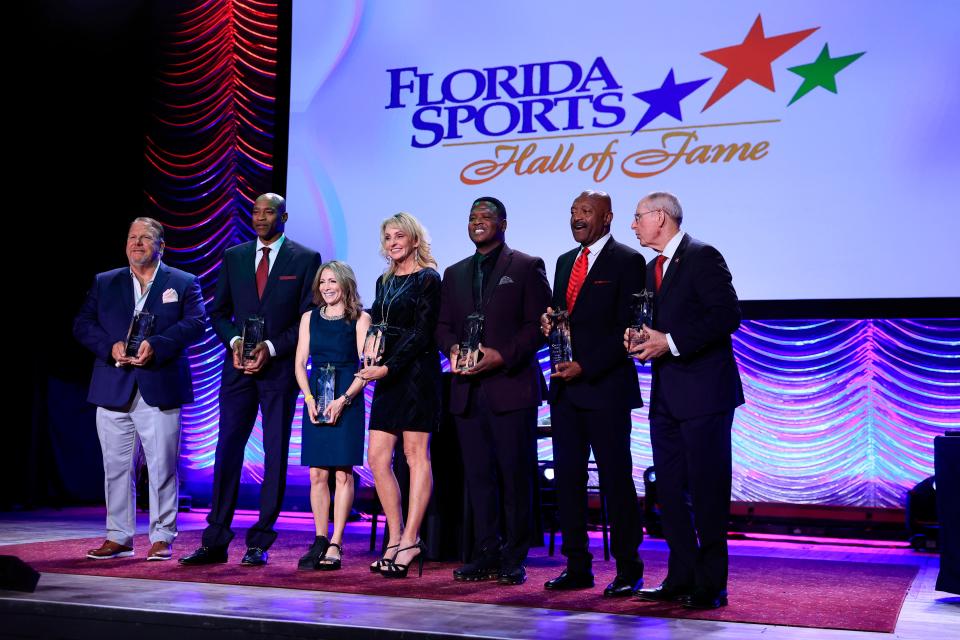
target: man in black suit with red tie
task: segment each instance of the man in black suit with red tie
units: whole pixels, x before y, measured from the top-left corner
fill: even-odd
[[[267,551],[278,534],[272,529],[280,511],[285,487],[290,437],[298,390],[294,374],[294,358],[301,315],[312,305],[312,284],[322,259],[318,253],[286,238],[283,232],[288,216],[283,197],[270,193],[258,197],[253,205],[252,223],[258,239],[230,248],[224,253],[214,299],[209,311],[214,330],[227,348],[221,379],[219,433],[214,465],[213,502],[200,548],[178,561],[185,565],[201,565],[226,562],[228,546],[234,535],[230,527],[236,506],[246,444],[253,429],[259,406],[262,416],[264,466],[259,519],[246,535],[247,550],[240,564],[251,566],[267,564]],[[263,340],[257,344],[248,360],[243,359],[243,324],[252,317],[262,318],[264,329]]]
[[[642,585],[643,565],[638,553],[642,535],[630,446],[631,410],[642,405],[636,370],[622,343],[623,330],[628,324],[633,296],[643,288],[646,264],[640,253],[615,241],[609,232],[613,215],[610,197],[602,191],[585,191],[578,196],[571,207],[570,224],[573,236],[580,246],[560,256],[556,264],[552,309],[568,309],[574,361],[560,364],[551,378],[549,394],[563,555],[567,556],[567,567],[558,577],[545,583],[546,590],[592,588],[594,581],[587,532],[587,467],[591,447],[599,470],[600,485],[611,516],[611,546],[618,570],[615,579],[603,590],[606,597],[629,596]],[[544,332],[550,331],[546,315],[541,320]]]
[[[657,489],[665,537],[670,549],[667,577],[659,587],[638,592],[637,597],[650,601],[675,601],[692,608],[714,608],[726,605],[728,565],[727,540],[732,472],[731,431],[735,408],[745,401],[730,337],[740,324],[741,315],[730,272],[721,254],[714,248],[691,237],[680,230],[683,214],[679,200],[670,193],[655,192],[640,200],[631,226],[642,245],[660,253],[648,270],[647,289],[656,291],[653,327],[643,327],[647,338],[633,355],[636,359],[652,362],[652,384],[649,420]]]
[[[476,247],[476,253],[446,269],[442,282],[440,314],[436,334],[439,347],[450,356],[453,375],[450,391],[450,412],[454,415],[463,454],[464,473],[473,512],[475,547],[473,561],[453,571],[456,581],[498,580],[500,584],[517,585],[526,581],[524,563],[531,543],[537,409],[541,402],[541,389],[545,386],[536,354],[543,341],[538,319],[551,298],[543,260],[512,249],[505,244],[506,209],[497,198],[483,197],[473,202],[467,224],[468,235]],[[484,316],[479,361],[467,370],[458,370],[458,361],[469,356],[458,348],[470,315],[476,314]],[[501,528],[501,502],[504,516]]]

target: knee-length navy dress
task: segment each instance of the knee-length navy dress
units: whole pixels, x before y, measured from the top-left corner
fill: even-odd
[[[310,421],[309,414],[305,409],[303,415],[301,464],[305,466],[322,467],[333,467],[361,465],[363,461],[364,423],[364,400],[362,392],[343,411],[335,424],[315,424]],[[320,369],[329,364],[334,366],[336,371],[335,397],[340,397],[350,386],[358,369],[356,322],[343,319],[327,320],[318,309],[311,312],[310,325],[310,356],[311,360],[310,387],[312,395],[317,396],[317,381]]]

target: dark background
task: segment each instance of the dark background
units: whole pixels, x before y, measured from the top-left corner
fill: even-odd
[[[72,321],[95,274],[125,264],[124,245],[128,223],[143,211],[145,127],[154,59],[154,3],[137,0],[95,0],[68,2],[45,0],[25,4],[25,46],[10,60],[25,74],[13,98],[20,112],[14,122],[21,174],[7,192],[22,194],[15,204],[23,240],[19,261],[29,254],[31,275],[18,280],[27,290],[13,294],[27,302],[12,331],[8,326],[6,339],[15,343],[15,358],[29,363],[29,377],[20,366],[7,374],[14,396],[8,404],[29,415],[18,415],[7,424],[8,441],[0,460],[6,478],[0,491],[0,509],[102,501],[102,470],[92,408],[83,401],[93,358],[72,339]]]

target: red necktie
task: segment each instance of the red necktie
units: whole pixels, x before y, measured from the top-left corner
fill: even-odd
[[[663,278],[663,269],[664,263],[669,259],[664,255],[662,254],[657,257],[655,265],[655,291],[658,292],[660,290]]]
[[[588,260],[589,248],[584,247],[580,254],[573,265],[566,293],[566,299],[568,312],[572,312],[579,292],[585,280],[588,269]]]
[[[258,297],[262,299],[268,278],[269,272],[269,256],[270,248],[267,247],[262,248],[263,255],[257,268],[256,273],[256,282],[258,294]]]

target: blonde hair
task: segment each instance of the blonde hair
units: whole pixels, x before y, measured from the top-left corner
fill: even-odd
[[[421,268],[430,267],[436,268],[437,264],[430,251],[430,242],[425,228],[413,215],[405,212],[400,212],[383,220],[380,229],[381,246],[380,253],[386,258],[388,265],[382,279],[385,283],[395,274],[396,264],[389,256],[384,245],[384,238],[387,227],[394,227],[404,232],[417,245],[415,249],[415,258],[417,263]]]
[[[334,260],[322,264],[316,273],[312,287],[313,301],[321,310],[327,306],[320,293],[319,288],[321,276],[324,270],[330,270],[334,275],[341,289],[344,306],[344,318],[348,320],[357,320],[362,313],[363,309],[354,272],[348,264],[344,262]]]

